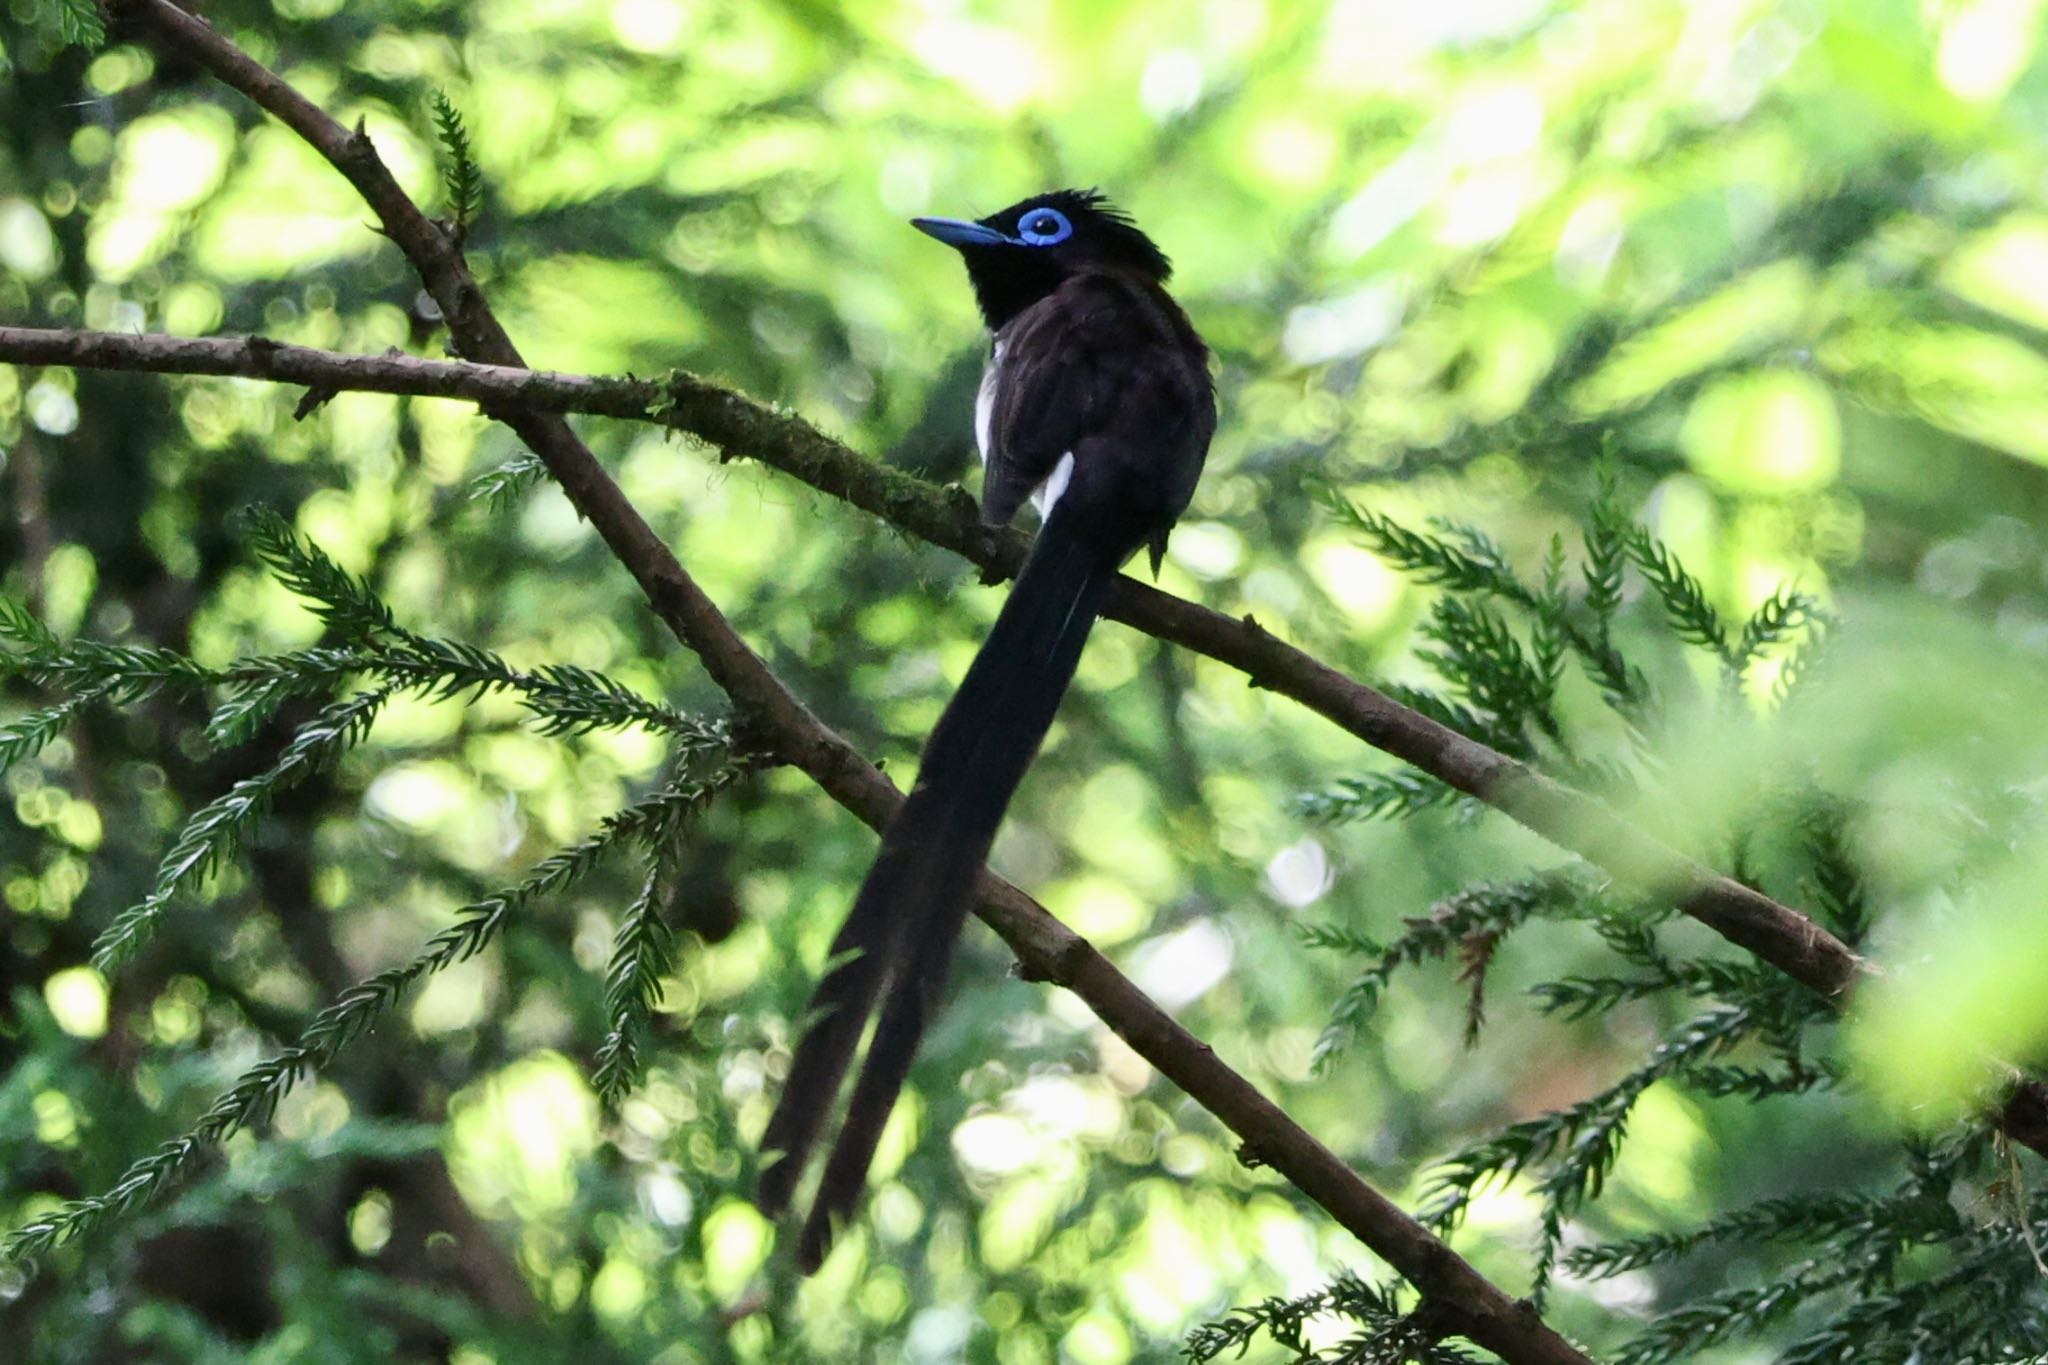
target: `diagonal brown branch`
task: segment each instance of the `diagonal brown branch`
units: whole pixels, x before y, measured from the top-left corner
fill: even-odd
[[[516,408],[595,414],[658,422],[704,439],[728,458],[755,458],[978,564],[993,578],[1013,571],[1026,544],[1021,534],[982,526],[966,496],[876,464],[800,420],[693,376],[678,373],[658,381],[606,378],[390,355],[351,356],[257,338],[198,339],[0,327],[0,360],[109,369],[253,377],[329,391],[360,390],[467,399],[497,413]],[[1822,925],[1761,893],[1686,859],[1592,799],[1448,728],[1273,637],[1249,619],[1239,621],[1125,577],[1107,613],[1153,635],[1239,668],[1261,686],[1295,699],[1371,744],[1488,803],[1651,896],[1658,896],[1837,1004],[1871,968]],[[2012,1139],[2048,1157],[2048,1087],[2019,1076],[1995,1120]]]
[[[1234,1130],[1253,1151],[1407,1277],[1446,1326],[1513,1363],[1590,1365],[1588,1358],[1368,1184],[1146,997],[1103,956],[1016,889],[984,870],[980,912],[1034,973],[1069,987],[1138,1052]],[[644,590],[655,611],[731,698],[757,738],[871,825],[882,825],[901,799],[891,783],[803,706],[751,651],[560,416],[510,407],[499,414],[526,442]],[[482,297],[454,241],[403,193],[360,129],[351,134],[204,22],[163,0],[119,0],[111,6],[167,47],[196,61],[296,131],[356,186],[440,305],[461,354],[492,365],[523,368],[520,356]]]

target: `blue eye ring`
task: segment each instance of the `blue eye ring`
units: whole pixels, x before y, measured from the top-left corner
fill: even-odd
[[[1028,211],[1019,219],[1018,238],[1025,244],[1035,246],[1050,246],[1065,240],[1072,235],[1073,227],[1068,218],[1058,210],[1050,207],[1039,207]]]

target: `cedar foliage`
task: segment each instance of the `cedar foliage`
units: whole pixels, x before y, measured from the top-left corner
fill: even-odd
[[[674,944],[656,895],[692,818],[749,770],[723,719],[689,717],[590,670],[560,664],[520,671],[483,648],[414,634],[369,588],[272,514],[258,514],[250,526],[250,544],[272,575],[310,605],[327,629],[316,647],[210,669],[169,650],[60,639],[18,603],[0,601],[0,678],[18,677],[61,694],[61,699],[0,731],[0,774],[54,736],[56,724],[87,705],[133,704],[171,690],[187,701],[213,698],[205,736],[225,748],[250,743],[293,701],[311,706],[311,718],[292,722],[276,758],[189,818],[164,856],[147,897],[115,916],[94,945],[94,964],[112,976],[146,946],[159,921],[179,900],[200,899],[211,876],[253,837],[278,793],[362,742],[388,699],[406,692],[447,700],[503,691],[519,699],[539,734],[560,737],[606,728],[643,727],[661,734],[671,749],[667,776],[659,785],[608,817],[592,834],[545,857],[524,878],[465,905],[410,961],[367,977],[327,1006],[288,1047],[248,1069],[187,1132],[133,1163],[105,1191],[75,1199],[9,1232],[0,1255],[17,1261],[46,1253],[157,1196],[238,1131],[267,1124],[286,1093],[339,1055],[431,975],[476,956],[537,899],[565,891],[609,859],[630,850],[648,868],[646,887],[620,921],[605,993],[606,1031],[596,1051],[595,1084],[606,1106],[616,1106],[641,1074],[640,1047]]]
[[[1758,1106],[1795,1123],[1787,1108],[1820,1100],[1847,1081],[1822,1034],[1837,1015],[1821,998],[1756,960],[1675,943],[1670,908],[1624,895],[1598,870],[1574,859],[1509,882],[1475,885],[1435,903],[1385,943],[1337,925],[1308,926],[1303,942],[1354,963],[1355,978],[1336,1000],[1316,1055],[1325,1069],[1366,1029],[1398,973],[1450,958],[1468,992],[1466,1044],[1481,1038],[1487,966],[1506,938],[1554,925],[1595,933],[1611,952],[1612,971],[1542,981],[1530,988],[1537,1010],[1571,1020],[1602,1019],[1647,1002],[1672,1004],[1683,1019],[1606,1086],[1572,1105],[1506,1126],[1438,1160],[1426,1175],[1421,1218],[1443,1234],[1456,1230],[1478,1197],[1513,1184],[1534,1197],[1536,1232],[1529,1295],[1540,1309],[1561,1273],[1582,1284],[1631,1276],[1646,1282],[1715,1250],[1738,1249],[1759,1261],[1747,1279],[1659,1305],[1653,1320],[1606,1357],[1622,1365],[1668,1365],[1797,1324],[1775,1360],[1810,1365],[1919,1360],[2020,1361],[2048,1332],[2048,1296],[2038,1248],[2048,1241],[2048,1190],[2030,1190],[2004,1141],[1981,1121],[1899,1142],[1894,1179],[1867,1192],[1825,1187],[1730,1208],[1685,1231],[1603,1239],[1587,1222],[1625,1148],[1632,1108],[1653,1085]],[[1338,498],[1327,505],[1381,557],[1441,593],[1418,628],[1441,686],[1407,689],[1404,699],[1553,775],[1625,800],[1686,775],[1661,769],[1654,746],[1673,700],[1636,653],[1687,647],[1709,659],[1711,701],[1730,725],[1769,725],[1823,672],[1834,620],[1810,595],[1781,589],[1739,623],[1726,620],[1693,575],[1645,529],[1628,524],[1608,479],[1587,521],[1575,592],[1567,591],[1563,545],[1554,541],[1537,583],[1525,582],[1483,532],[1456,525],[1416,531]],[[1417,1348],[1398,1284],[1374,1290],[1348,1274],[1317,1294],[1245,1308],[1190,1335],[1187,1355],[1209,1362],[1264,1335],[1308,1362],[1464,1359]],[[1762,886],[1810,908],[1851,948],[1862,946],[1871,921],[1856,851],[1845,837],[1846,801],[1800,778],[1768,794],[1763,807],[1792,853]],[[1366,774],[1303,797],[1302,810],[1325,824],[1409,818],[1437,803],[1475,804],[1439,785],[1420,800],[1405,774]],[[1624,729],[1618,745],[1559,704],[1567,656]],[[1619,645],[1630,568],[1655,629],[1642,644]],[[1319,1315],[1356,1326],[1335,1345],[1308,1345],[1301,1326]],[[1724,828],[1717,844],[1739,852],[1766,831]]]

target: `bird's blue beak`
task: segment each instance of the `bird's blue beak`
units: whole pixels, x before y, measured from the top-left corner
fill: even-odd
[[[932,237],[957,248],[976,246],[997,246],[1010,244],[1012,240],[999,232],[976,222],[956,219],[920,217],[911,220],[913,226]]]

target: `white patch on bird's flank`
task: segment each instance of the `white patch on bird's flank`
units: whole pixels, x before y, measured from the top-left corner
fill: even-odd
[[[1005,343],[999,338],[994,343],[992,354],[979,385],[975,402],[974,425],[977,451],[985,464],[990,457],[993,412]],[[1072,452],[1062,456],[1046,479],[1031,493],[1031,499],[1042,520],[1051,513],[1052,508],[1067,487],[1072,473],[1074,461]]]
[[[1039,512],[1041,520],[1050,515],[1051,510],[1068,486],[1074,466],[1074,454],[1070,451],[1062,455],[1051,473],[1032,494],[1032,502]]]
[[[980,383],[975,404],[974,427],[978,453],[985,463],[989,457],[991,424],[996,390],[996,381],[1001,362],[1003,343],[997,340],[991,358]]]

